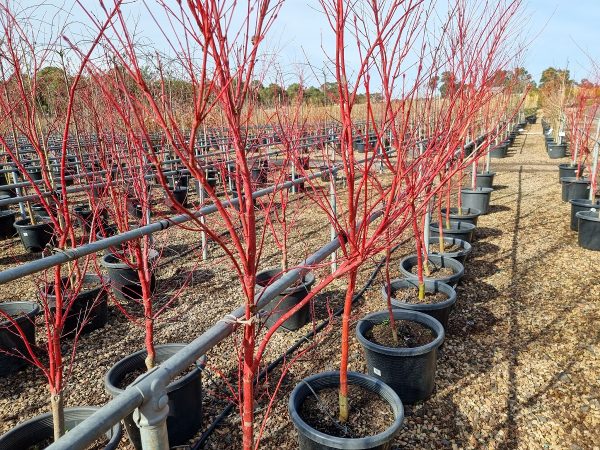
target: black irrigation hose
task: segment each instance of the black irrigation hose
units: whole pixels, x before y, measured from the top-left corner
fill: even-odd
[[[344,307],[342,306],[335,311],[331,317],[323,321],[311,331],[299,339],[280,356],[259,372],[257,379],[257,383],[267,375],[283,361],[327,326],[329,325],[333,317],[338,317],[343,313]],[[201,435],[199,439],[191,448],[193,450],[201,450],[214,431],[219,425],[231,412],[236,405],[231,401],[213,421],[206,431]],[[386,262],[385,256],[377,265],[371,274],[364,286],[353,296],[352,305],[360,299],[371,286],[379,272]],[[395,251],[410,239],[406,239],[393,247],[390,252],[391,253]]]

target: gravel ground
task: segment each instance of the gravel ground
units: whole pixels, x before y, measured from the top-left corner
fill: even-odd
[[[435,391],[431,399],[407,409],[404,428],[393,444],[398,448],[436,448],[600,449],[600,315],[600,283],[597,276],[600,255],[577,247],[577,234],[569,230],[570,205],[561,203],[557,171],[560,160],[550,161],[545,153],[540,125],[534,125],[518,138],[507,159],[492,161],[497,174],[491,214],[480,218],[473,253],[458,292],[458,301],[450,319],[447,338],[439,357]],[[189,284],[156,326],[157,343],[187,342],[240,303],[241,296],[234,282],[235,278],[221,254],[213,249],[210,264],[198,264],[193,254],[160,270],[159,278],[172,292],[178,284]],[[67,405],[102,404],[108,400],[102,381],[103,374],[119,359],[144,345],[142,331],[128,322],[112,307],[108,326],[82,338],[68,393]],[[262,448],[296,449],[295,432],[287,416],[287,400],[290,390],[302,378],[314,372],[336,369],[339,338],[335,325],[320,335],[316,348],[301,355],[287,370],[263,434]],[[47,409],[43,378],[38,371],[30,367],[2,380],[0,387],[0,433]],[[235,375],[235,335],[210,352],[208,369],[205,373],[205,427],[209,425],[231,395],[219,374]],[[293,255],[306,255],[327,241],[329,232],[318,213],[310,211],[295,228]],[[239,420],[234,411],[209,439],[206,449],[239,448]],[[193,233],[178,230],[156,239],[166,261],[198,240]],[[339,281],[318,297],[314,315],[324,319],[328,306],[336,308],[342,300],[344,283]],[[382,308],[378,290],[382,279],[381,273],[362,299],[357,302],[354,319]],[[2,286],[0,300],[32,298],[36,280],[28,279]],[[300,331],[276,334],[264,361],[272,360],[311,328],[309,324]],[[28,259],[16,240],[2,242],[0,270]],[[260,419],[280,371],[259,387],[258,414]],[[361,349],[353,337],[350,352],[350,369],[366,371]],[[272,245],[267,245],[264,267],[276,266],[278,259]],[[362,269],[359,286],[365,283],[375,264],[373,260]],[[407,245],[394,254],[396,260],[412,250]],[[400,276],[394,263],[391,276]],[[120,448],[131,448],[124,438]]]

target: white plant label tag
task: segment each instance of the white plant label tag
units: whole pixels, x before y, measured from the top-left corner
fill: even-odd
[[[23,232],[23,236],[27,237],[28,235],[28,233],[27,232]]]
[[[565,137],[566,135],[567,134],[563,131],[564,132],[559,132],[559,137]]]
[[[374,375],[375,373],[376,375],[381,376],[381,371],[379,369],[375,368],[373,368]]]

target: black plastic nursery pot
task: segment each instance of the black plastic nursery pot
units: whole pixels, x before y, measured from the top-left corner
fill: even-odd
[[[390,320],[388,310],[369,314],[360,320],[356,328],[357,338],[364,350],[369,374],[379,378],[394,390],[405,404],[412,404],[426,399],[431,395],[435,387],[435,376],[437,365],[437,350],[443,342],[445,336],[442,324],[432,317],[421,312],[402,309],[393,309],[393,316],[396,321],[402,320],[416,322],[428,328],[435,334],[435,338],[429,343],[416,347],[388,347],[377,344],[369,340],[365,335],[375,326]]]
[[[105,287],[106,280],[95,274],[85,274],[79,291],[74,299],[68,292],[69,280],[65,277],[62,281],[63,290],[67,292],[66,296],[62,301],[70,303],[70,306],[63,330],[63,336],[72,337],[81,327],[81,332],[85,334],[97,329],[104,327],[108,320],[108,305]],[[46,294],[50,308],[55,309],[56,304],[55,287],[53,283],[48,286],[48,290]]]
[[[445,248],[443,252],[440,253],[439,241],[439,237],[430,237],[429,242],[430,248],[428,254],[449,257],[457,260],[464,266],[467,258],[472,250],[471,244],[460,239],[449,237],[444,237],[443,240]],[[459,248],[451,251],[447,250],[454,246]]]
[[[175,202],[182,206],[186,206],[188,198],[188,187],[178,187],[170,190],[173,196]],[[168,206],[173,207],[172,201],[167,195],[167,202]]]
[[[31,167],[27,167],[26,170],[29,175],[33,181],[39,181],[43,180],[42,172],[40,168],[38,166],[37,168]]]
[[[578,165],[570,163],[562,164],[558,166],[559,168],[559,183],[562,178],[569,177],[577,177],[577,175],[581,176],[585,168],[585,165]],[[579,170],[578,169],[579,166]]]
[[[31,208],[35,216],[37,216],[45,218],[49,218],[50,216],[49,212],[46,209],[42,204],[36,203],[31,206]],[[55,213],[54,208],[51,204],[51,207],[53,211],[53,213]]]
[[[273,299],[263,310],[269,314],[267,321],[267,326],[272,326],[283,315],[303,300],[310,291],[315,281],[314,273],[308,272],[304,277],[301,283],[286,289],[278,296]],[[310,319],[310,301],[283,323],[281,327],[286,330],[293,331],[298,329],[305,325]],[[259,292],[281,276],[281,269],[269,269],[257,273],[256,280]]]
[[[288,191],[291,192],[295,189],[296,194],[297,193],[302,193],[306,191],[305,183],[306,182],[302,181],[288,188]],[[296,180],[304,177],[300,174],[295,174],[293,179]],[[292,181],[292,177],[289,173],[286,178],[286,181]]]
[[[481,214],[481,211],[475,208],[463,208],[451,207],[449,210],[449,216],[450,220],[455,221],[468,223],[472,224],[476,226],[478,218]],[[445,221],[447,210],[447,208],[442,208],[441,211],[443,217],[441,219]]]
[[[567,144],[565,143],[558,144],[556,143],[551,143],[553,144],[548,144],[548,156],[552,159],[558,159],[563,158],[566,156]]]
[[[201,372],[206,363],[206,357],[203,356],[196,361],[195,366],[186,374],[167,385],[166,389],[169,400],[169,414],[167,418],[168,439],[170,447],[184,444],[195,435],[201,426],[203,411],[202,405],[203,395]],[[142,375],[146,370],[145,360],[147,353],[145,349],[129,355],[118,362],[106,373],[104,380],[106,390],[113,398],[124,392],[120,385],[127,376],[138,373]],[[183,348],[186,344],[166,344],[155,346],[156,360],[157,365],[165,361]],[[139,430],[134,421],[132,413],[123,420],[129,438],[136,449],[142,449]]]
[[[589,210],[587,211],[579,211],[576,215],[579,221],[578,239],[578,243],[580,247],[590,250],[599,251],[600,249],[600,221],[599,212],[596,210]]]
[[[0,201],[3,200],[7,200],[12,197],[9,195],[1,191],[0,192]],[[0,205],[0,211],[8,210],[8,205]]]
[[[53,421],[51,413],[44,413],[18,425],[10,431],[0,437],[0,450],[9,450],[38,448],[39,444],[53,438]],[[65,408],[64,412],[65,416],[65,428],[67,431],[72,429],[90,416],[100,408],[94,407],[75,407],[71,408]],[[122,428],[120,423],[118,423],[105,433],[106,438],[108,441],[103,448],[106,450],[113,450],[117,448],[122,436]]]
[[[40,309],[39,305],[35,302],[29,301],[13,301],[9,302],[0,303],[0,310],[16,321],[17,328],[4,315],[0,315],[0,376],[5,376],[19,369],[28,363],[25,359],[16,355],[20,354],[27,355],[28,353],[26,346],[17,331],[20,326],[29,344],[35,347],[35,327],[34,320]]]
[[[600,210],[600,200],[596,200],[595,203],[588,199],[570,199],[571,207],[571,212],[570,229],[573,231],[578,231],[579,227],[579,220],[576,215],[579,211],[588,211],[592,209]]]
[[[474,237],[474,233],[476,226],[471,223],[453,220],[451,220],[449,224],[451,226],[446,227],[447,224],[443,221],[444,228],[442,228],[443,235],[446,236],[455,238],[471,243]],[[440,236],[439,222],[434,222],[430,224],[430,229],[432,236]]]
[[[452,275],[443,276],[438,278],[428,277],[424,277],[425,281],[439,281],[451,285],[457,284],[464,274],[464,267],[460,262],[453,258],[441,255],[437,255],[429,254],[428,259],[430,269],[434,270],[437,268],[448,268],[452,270]],[[412,269],[417,266],[417,255],[412,254],[405,257],[400,261],[400,270],[404,278],[411,279],[418,279],[417,275],[412,273]]]
[[[390,281],[391,302],[393,307],[408,310],[421,312],[434,318],[440,322],[446,330],[450,313],[456,302],[456,293],[455,289],[445,283],[436,281],[425,281],[425,293],[442,293],[448,296],[446,300],[435,303],[407,302],[396,298],[398,291],[408,291],[414,294],[415,298],[418,296],[418,280],[399,279],[395,279]],[[381,289],[381,294],[385,304],[387,301],[387,284],[384,284]]]
[[[36,225],[32,225],[30,219],[22,219],[14,222],[14,226],[16,229],[23,245],[26,250],[31,253],[41,252],[52,240],[54,231],[52,223],[47,221],[43,221],[38,216]]]
[[[142,205],[139,201],[131,199],[130,199],[126,201],[126,208],[131,217],[139,219],[143,218],[144,210],[142,206]]]
[[[103,209],[95,212],[86,205],[76,205],[73,209],[74,214],[77,222],[77,225],[87,233],[90,233],[94,224],[94,214],[96,214],[96,220],[99,221],[102,227],[106,226],[108,218],[108,212]]]
[[[565,177],[561,178],[562,188],[562,201],[567,202],[573,199],[578,199],[589,198],[590,184],[590,180],[587,178]]]
[[[103,255],[101,262],[102,266],[106,268],[110,281],[111,288],[116,298],[121,301],[134,300],[138,300],[142,299],[142,288],[137,270],[132,268],[119,257],[120,254],[112,253],[108,253]],[[156,287],[156,279],[154,274],[152,274],[150,288],[153,293]]]
[[[479,188],[492,188],[493,186],[494,177],[496,173],[494,172],[481,172],[476,174],[476,187]]]
[[[507,155],[508,148],[508,144],[500,144],[489,151],[490,156],[493,158],[505,158]]]
[[[98,241],[115,235],[119,233],[117,225],[104,225],[96,232],[96,240]],[[109,247],[103,250],[103,254],[109,254],[118,251],[115,247]]]
[[[307,424],[301,415],[303,404],[309,398],[319,394],[323,389],[339,388],[339,372],[332,371],[315,374],[302,380],[291,393],[288,404],[288,410],[292,421],[298,433],[298,449],[303,450],[316,450],[345,449],[358,450],[363,449],[386,450],[390,449],[392,440],[401,429],[404,417],[404,409],[400,399],[393,389],[377,378],[356,372],[348,372],[348,384],[361,387],[379,396],[389,404],[394,416],[393,421],[386,430],[376,435],[352,438],[337,437],[319,431]],[[332,415],[337,416],[337,411],[333,411]],[[362,414],[369,414],[367,410]]]
[[[17,213],[14,211],[5,210],[0,212],[0,239],[6,239],[14,236],[16,231],[14,226],[15,220]]]
[[[490,200],[491,194],[494,190],[491,188],[477,188],[473,189],[469,188],[462,188],[461,191],[461,203],[463,208],[472,208],[476,209],[480,211],[482,215],[488,214],[489,210]]]

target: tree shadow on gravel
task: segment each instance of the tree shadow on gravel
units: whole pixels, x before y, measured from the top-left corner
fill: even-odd
[[[499,229],[495,228],[487,227],[477,227],[475,231],[476,236],[477,240],[482,239],[484,239],[492,237],[498,237],[503,235],[503,231]],[[476,240],[475,245],[477,245],[477,241]]]
[[[466,446],[467,442],[463,442],[461,435],[470,435],[474,431],[469,420],[461,411],[449,394],[438,397],[433,397],[421,404],[413,405],[405,405],[405,418],[403,426],[400,432],[393,442],[393,449],[412,449],[421,448],[452,449],[454,444],[460,447]],[[440,429],[434,433],[423,433],[421,428],[432,423]],[[443,417],[452,418],[452,420],[444,420],[442,425],[435,421],[434,417]]]
[[[314,321],[319,322],[326,319],[338,309],[342,307],[344,302],[345,292],[342,290],[331,290],[316,294],[312,301],[313,308],[311,317]]]
[[[33,261],[39,259],[42,253],[25,253],[18,255],[11,255],[0,257],[0,265],[20,264]]]
[[[498,266],[493,262],[481,259],[469,261],[465,268],[465,274],[468,274],[469,278],[486,278],[495,274],[499,271]]]
[[[490,205],[488,213],[491,214],[501,212],[511,211],[511,208],[507,206],[503,205],[493,204],[494,205]]]
[[[507,185],[494,185],[493,187],[494,191],[498,191],[506,189],[510,186]]]
[[[494,286],[469,275],[464,277],[461,281],[460,285],[456,288],[457,294],[457,305],[464,303],[471,305],[477,303],[487,303],[496,299],[501,294]]]
[[[496,254],[500,250],[499,246],[490,242],[483,242],[478,242],[473,247],[473,249],[469,259],[467,260],[467,264],[473,261],[474,258],[484,257],[488,255],[492,255]]]

